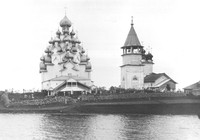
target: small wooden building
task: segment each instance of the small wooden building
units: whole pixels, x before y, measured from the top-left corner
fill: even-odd
[[[156,89],[160,91],[174,91],[176,89],[176,85],[177,83],[166,74],[164,73],[152,73],[148,75],[144,78],[144,86],[145,88]]]
[[[198,82],[197,82],[191,85],[184,88],[184,92],[189,93],[191,93],[195,95],[200,95],[200,81]]]

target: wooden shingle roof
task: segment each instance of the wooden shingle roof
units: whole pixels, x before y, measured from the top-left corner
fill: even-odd
[[[177,83],[166,74],[165,73],[161,73],[155,74],[157,73],[152,73],[148,75],[144,78],[144,83],[150,83],[154,82],[159,78],[162,76],[165,76],[166,77],[176,84]]]
[[[131,27],[125,42],[124,45],[124,47],[129,46],[141,46],[140,42],[137,35],[133,26],[133,24],[131,24]]]

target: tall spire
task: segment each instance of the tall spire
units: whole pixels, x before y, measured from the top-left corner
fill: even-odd
[[[133,17],[131,17],[131,27],[125,42],[124,45],[125,46],[141,46],[140,42],[138,38],[134,28],[133,25]]]

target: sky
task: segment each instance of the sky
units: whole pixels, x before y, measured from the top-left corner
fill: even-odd
[[[103,86],[107,87],[120,85],[120,65],[122,65],[122,57],[121,59],[122,50],[120,49],[123,45],[130,29],[131,16],[133,16],[134,27],[141,43],[146,48],[150,48],[153,55],[155,73],[165,73],[177,82],[177,89],[181,89],[200,80],[200,57],[199,53],[200,43],[200,1],[198,0],[16,0],[7,0],[5,1],[0,1],[0,15],[1,19],[0,26],[1,53],[0,58],[0,90],[11,89],[17,90],[28,89],[41,89],[41,77],[39,70],[40,57],[44,54],[44,51],[47,46],[51,36],[55,36],[55,33],[59,27],[60,20],[64,17],[66,8],[66,15],[72,22],[75,30],[84,47],[91,59],[92,67],[92,79],[96,86]]]

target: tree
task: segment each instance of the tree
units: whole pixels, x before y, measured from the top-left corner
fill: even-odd
[[[166,87],[167,91],[170,91],[171,89],[170,85],[168,83]]]

